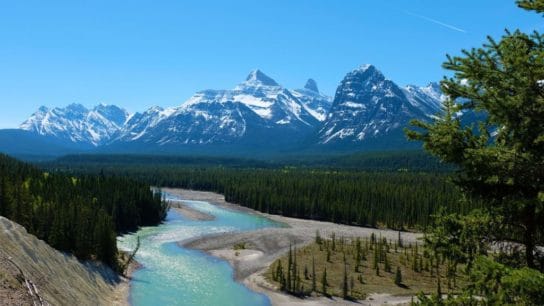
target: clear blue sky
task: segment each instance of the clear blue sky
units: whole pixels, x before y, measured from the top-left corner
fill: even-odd
[[[413,84],[423,85],[444,75],[441,65],[447,53],[458,54],[460,49],[482,45],[487,34],[499,37],[505,28],[529,31],[543,28],[544,18],[515,8],[514,0],[338,0],[210,1],[206,0],[190,1],[116,1],[53,1],[0,0],[0,128],[16,127],[41,105],[62,106],[75,102],[90,106],[100,103],[116,104],[132,111],[141,111],[153,105],[172,106],[181,104],[196,91],[209,88],[231,88],[244,79],[251,69],[259,68],[288,88],[302,87],[308,76],[316,79],[322,91],[331,95],[346,72],[364,63],[375,64],[391,79],[402,85]]]

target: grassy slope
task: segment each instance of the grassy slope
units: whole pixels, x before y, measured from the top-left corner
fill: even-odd
[[[325,266],[327,271],[327,294],[342,297],[344,270],[343,254],[346,254],[348,285],[353,280],[354,287],[350,289],[350,297],[356,299],[363,299],[368,293],[386,293],[394,295],[414,295],[422,291],[426,293],[436,292],[437,280],[435,271],[432,276],[430,271],[425,269],[428,260],[423,254],[421,246],[418,247],[417,258],[422,260],[422,271],[416,273],[412,267],[416,245],[406,245],[402,248],[397,246],[395,251],[395,242],[391,242],[387,256],[391,266],[391,272],[386,272],[384,262],[379,262],[379,276],[374,267],[374,249],[376,245],[370,249],[370,242],[368,238],[361,239],[362,249],[366,259],[362,260],[357,273],[355,269],[356,250],[354,241],[348,240],[343,244],[337,237],[335,251],[332,251],[332,240],[325,240],[321,245],[314,243],[296,251],[297,263],[303,288],[307,291],[312,288],[312,257],[315,258],[317,292],[311,294],[322,295],[322,277]],[[446,263],[442,263],[440,267],[442,293],[455,292],[464,281],[459,267],[456,274],[456,286],[448,287],[448,282],[446,278]],[[278,264],[277,260],[265,274],[267,280],[279,286],[279,282],[273,280],[273,274]],[[397,267],[400,267],[402,275],[402,286],[397,286],[394,281]],[[284,272],[287,268],[288,256],[280,258]],[[330,261],[327,261],[327,248],[331,250]],[[308,278],[303,277],[305,266],[308,270]],[[358,279],[361,274],[363,283]]]

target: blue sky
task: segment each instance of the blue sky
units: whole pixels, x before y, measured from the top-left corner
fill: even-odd
[[[75,1],[14,1],[0,0],[0,128],[15,127],[41,105],[62,106],[75,102],[90,106],[100,103],[115,104],[133,111],[141,111],[153,105],[168,106],[180,105],[196,91],[211,88],[231,88],[243,80],[251,69],[259,68],[288,88],[302,87],[309,76],[316,79],[322,92],[333,95],[337,85],[347,72],[364,63],[373,63],[389,78],[402,85],[411,84],[423,85],[431,81],[441,79],[445,72],[440,68],[446,53],[458,54],[461,49],[482,45],[487,34],[499,37],[505,28],[529,31],[544,28],[544,18],[516,8],[513,0],[341,0],[211,1],[207,0],[191,1]]]

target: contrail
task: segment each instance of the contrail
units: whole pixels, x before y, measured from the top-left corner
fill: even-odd
[[[443,22],[421,15],[413,13],[408,11],[404,11],[406,14],[425,20],[442,26],[450,29],[456,31],[463,33],[467,33],[467,31],[465,30]]]

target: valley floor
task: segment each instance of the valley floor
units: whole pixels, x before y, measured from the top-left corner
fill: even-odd
[[[408,304],[412,296],[394,296],[384,293],[370,293],[367,299],[363,301],[351,302],[340,299],[331,299],[320,297],[315,297],[300,299],[280,292],[264,278],[263,274],[274,261],[287,253],[291,245],[299,247],[314,242],[317,230],[322,237],[330,237],[333,233],[338,237],[369,237],[372,233],[393,240],[398,239],[398,231],[349,226],[325,222],[298,219],[260,213],[238,205],[226,202],[223,196],[215,193],[178,189],[162,189],[165,191],[189,200],[197,200],[204,201],[230,209],[243,211],[264,216],[285,225],[285,227],[263,229],[249,232],[235,233],[207,236],[190,241],[179,242],[187,247],[205,251],[214,256],[222,258],[230,262],[234,269],[235,279],[255,291],[266,294],[271,300],[273,305],[298,305],[302,306],[321,305],[357,305]],[[407,242],[414,242],[421,236],[420,234],[404,232],[401,238]],[[235,245],[244,245],[243,249],[235,250]]]

